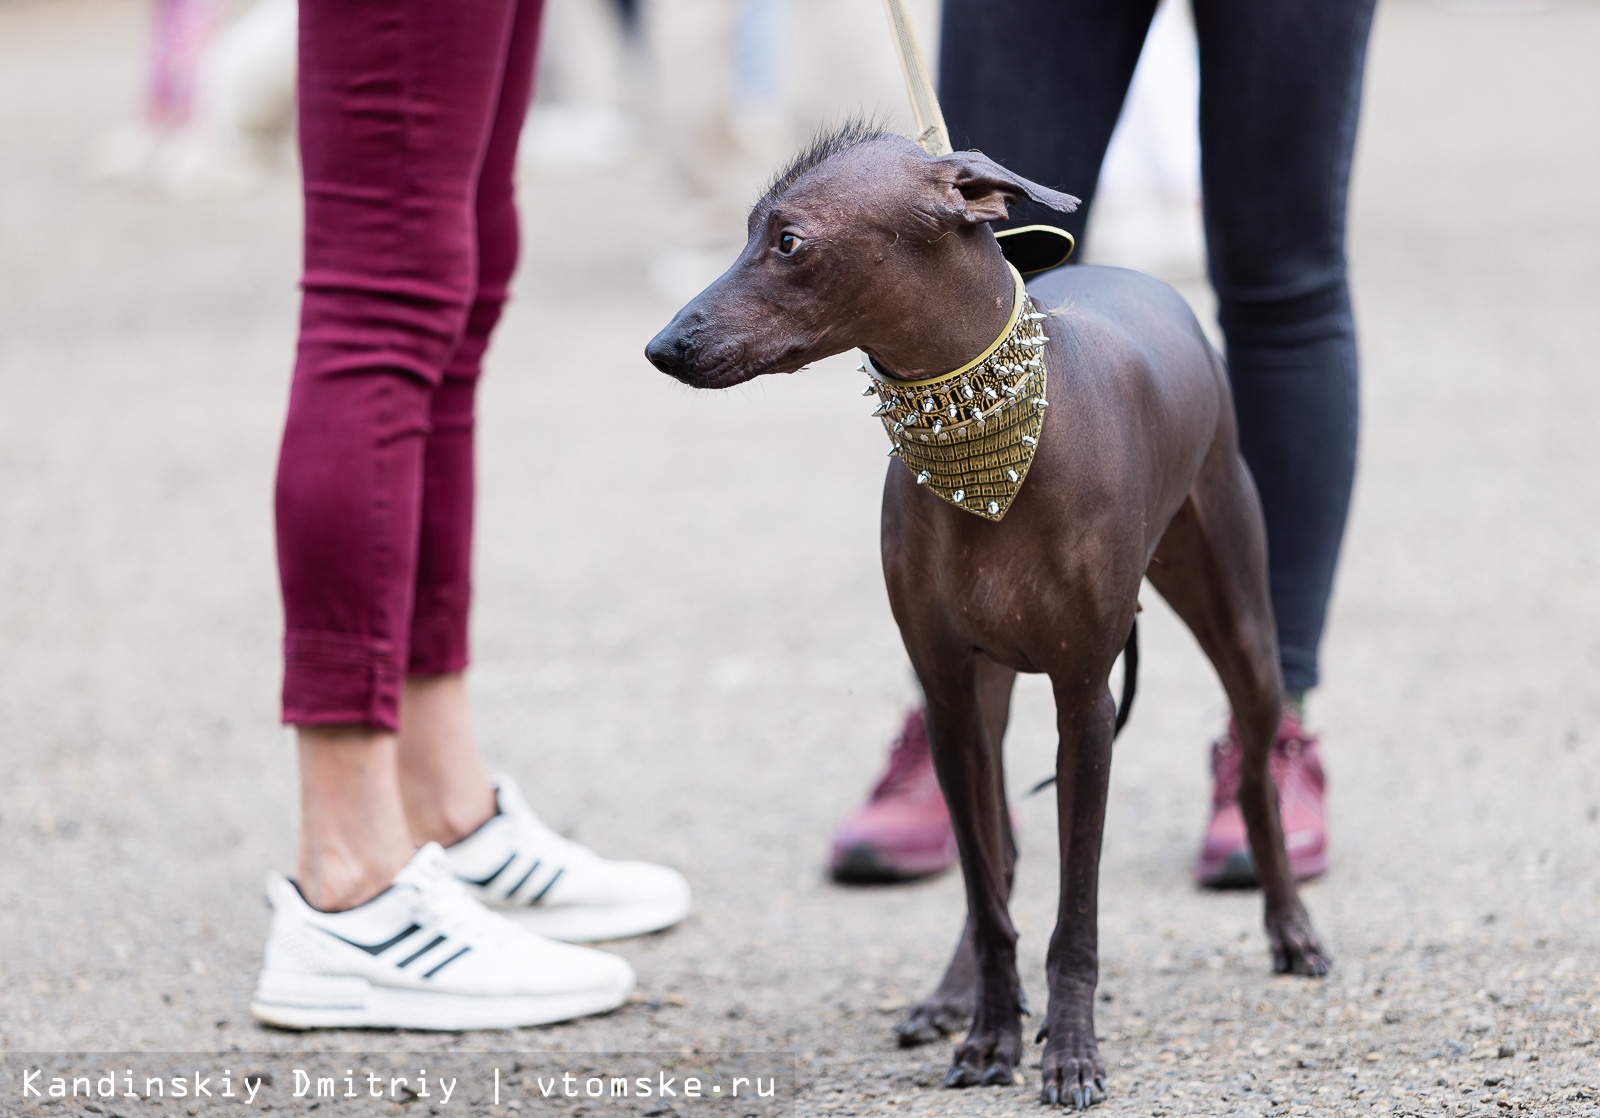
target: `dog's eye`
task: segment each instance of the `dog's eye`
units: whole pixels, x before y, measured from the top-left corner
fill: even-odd
[[[778,244],[778,251],[784,255],[793,255],[803,243],[803,239],[791,232],[784,232],[780,237]]]

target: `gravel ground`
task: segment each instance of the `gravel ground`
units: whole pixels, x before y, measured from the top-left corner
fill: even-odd
[[[127,0],[0,0],[0,764],[0,1050],[425,1053],[759,1053],[797,1071],[799,1114],[1032,1113],[1039,1048],[1030,1044],[1018,1087],[942,1091],[948,1045],[897,1050],[888,1026],[937,976],[962,914],[956,878],[890,890],[834,888],[819,873],[828,832],[868,785],[911,690],[878,577],[875,534],[883,435],[865,416],[847,360],[719,396],[692,395],[649,370],[639,349],[672,311],[644,287],[656,164],[527,181],[528,254],[485,388],[476,693],[485,745],[556,826],[606,851],[681,865],[697,886],[697,913],[675,932],[619,945],[642,976],[638,999],[613,1015],[553,1028],[452,1038],[383,1033],[300,1036],[257,1029],[246,1012],[267,920],[260,877],[292,859],[293,753],[275,718],[278,629],[268,499],[293,337],[298,224],[295,183],[285,174],[246,198],[186,203],[85,181],[84,148],[125,115],[137,77],[144,8]],[[1111,1079],[1107,1114],[1598,1114],[1600,834],[1600,439],[1600,219],[1597,215],[1600,6],[1569,0],[1523,15],[1392,0],[1378,14],[1353,212],[1353,266],[1367,372],[1362,470],[1319,691],[1311,708],[1330,766],[1334,867],[1305,897],[1337,961],[1325,982],[1271,977],[1254,894],[1199,894],[1187,878],[1206,804],[1205,744],[1225,714],[1210,669],[1153,594],[1148,596],[1141,706],[1118,749],[1103,867],[1100,1032]],[[1044,1004],[1042,958],[1055,904],[1052,804],[1025,798],[1016,916],[1029,998]],[[1018,794],[1051,765],[1048,691],[1027,680],[1007,748]]]

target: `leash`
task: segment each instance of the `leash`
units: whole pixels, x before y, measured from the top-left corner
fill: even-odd
[[[903,0],[884,0],[918,130],[917,142],[928,155],[938,156],[951,154],[953,150],[931,77]]]
[[[889,23],[909,95],[918,132],[916,142],[930,156],[950,155],[953,149],[931,76],[903,0],[885,0]],[[1064,264],[1076,244],[1071,234],[1053,226],[1036,224],[997,231],[995,235],[1009,261],[1026,277]]]

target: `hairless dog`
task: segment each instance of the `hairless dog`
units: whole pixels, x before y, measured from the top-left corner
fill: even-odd
[[[1184,301],[1164,283],[1131,271],[1082,265],[1045,274],[1027,290],[1044,312],[1034,345],[1048,374],[1049,404],[1021,487],[998,517],[978,515],[895,460],[888,465],[882,514],[882,559],[892,610],[923,691],[933,758],[956,832],[969,908],[965,930],[943,982],[898,1028],[913,1039],[949,1030],[971,1014],[969,1034],[956,1047],[945,1085],[1010,1084],[1021,1053],[1023,1002],[1008,904],[1014,865],[1000,749],[1015,673],[1042,672],[1052,681],[1059,735],[1056,778],[1061,876],[1058,916],[1047,954],[1049,1005],[1043,1028],[1043,1102],[1083,1108],[1104,1098],[1105,1071],[1094,1036],[1098,876],[1115,711],[1108,684],[1114,662],[1131,635],[1142,577],[1148,577],[1193,632],[1221,679],[1239,726],[1244,755],[1238,795],[1264,894],[1265,924],[1276,972],[1325,975],[1328,963],[1292,880],[1267,761],[1284,698],[1265,571],[1265,537],[1257,494],[1239,453],[1226,370]],[[747,245],[728,271],[684,308],[646,348],[652,364],[693,387],[722,388],[858,347],[867,354],[885,390],[959,369],[994,347],[1026,300],[990,228],[1020,197],[1068,211],[1076,200],[1022,179],[975,151],[930,158],[905,139],[853,125],[814,143],[785,170],[750,214]]]

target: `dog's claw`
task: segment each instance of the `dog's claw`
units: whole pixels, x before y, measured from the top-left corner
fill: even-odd
[[[938,1040],[961,1029],[971,1017],[971,1007],[955,999],[947,1000],[932,998],[913,1007],[904,1018],[892,1027],[900,1047],[912,1047]]]
[[[1329,961],[1316,950],[1301,952],[1275,951],[1275,972],[1281,974],[1295,974],[1307,977],[1319,978],[1324,977],[1329,973]]]
[[[1296,974],[1308,977],[1319,978],[1328,975],[1331,958],[1324,952],[1305,912],[1301,909],[1286,914],[1269,917],[1267,924],[1268,936],[1272,947],[1274,971],[1280,974]]]
[[[985,1070],[979,1080],[979,1086],[1011,1085],[1013,1081],[1013,1073],[1010,1067],[1002,1063],[995,1063]]]
[[[1072,1028],[1068,1023],[1066,1034],[1056,1047],[1047,1048],[1041,1063],[1044,1090],[1041,1100],[1080,1111],[1104,1101],[1106,1097],[1104,1072],[1098,1052],[1092,1041],[1073,1044],[1070,1039]]]
[[[950,1067],[944,1080],[944,1086],[949,1089],[966,1085],[966,1069],[959,1065]]]
[[[1035,1039],[1035,1043],[1042,1043],[1046,1041],[1049,1035],[1049,1026],[1047,1022],[1038,1029]]]

